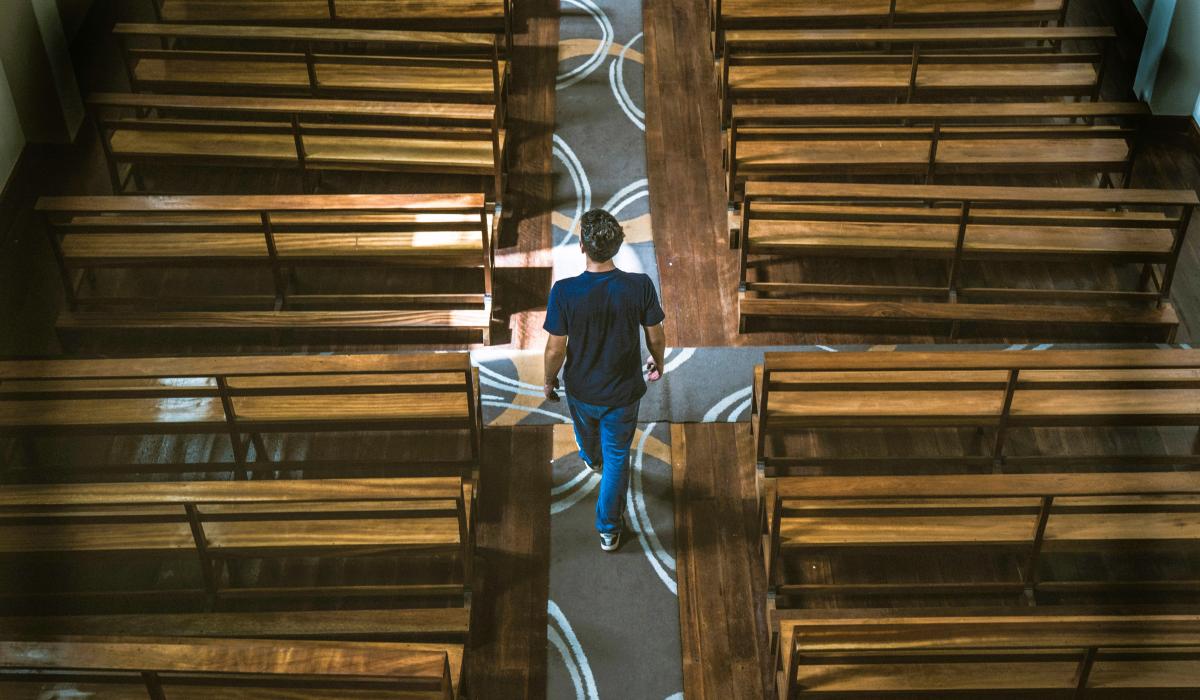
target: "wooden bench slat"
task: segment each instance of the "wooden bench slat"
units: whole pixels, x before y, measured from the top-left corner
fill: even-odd
[[[216,398],[187,398],[174,399],[98,399],[31,401],[0,401],[0,427],[13,428],[36,426],[50,426],[63,429],[121,425],[162,425],[176,427],[219,427],[226,423],[220,400]]]
[[[491,138],[466,141],[431,138],[359,137],[314,135],[305,137],[306,163],[309,167],[366,164],[384,167],[403,167],[414,170],[432,170],[487,175],[494,171],[495,163]],[[299,163],[293,137],[289,134],[263,134],[187,132],[154,132],[120,128],[110,135],[113,155],[121,159],[159,157],[200,158],[246,166],[262,163],[294,165]]]
[[[73,635],[111,634],[126,636],[145,636],[151,634],[168,634],[178,636],[292,638],[325,636],[342,639],[428,633],[435,635],[466,635],[469,626],[470,608],[402,608],[365,610],[346,609],[269,612],[227,612],[48,616],[5,618],[0,626],[20,634],[42,634],[47,633]]]
[[[465,395],[453,393],[408,393],[401,398],[391,394],[355,394],[339,396],[333,401],[321,396],[308,396],[234,397],[233,404],[239,421],[251,424],[255,422],[297,422],[331,420],[410,421],[417,422],[436,419],[464,419],[469,415]]]
[[[256,26],[161,23],[133,23],[117,22],[111,31],[116,35],[181,37],[194,38],[292,41],[355,42],[406,45],[431,45],[444,44],[460,46],[472,46],[489,49],[495,45],[495,36],[487,33],[399,30],[354,28],[295,26]]]
[[[1020,204],[1026,206],[1031,203],[1053,205],[1079,204],[1084,205],[1138,204],[1151,205],[1200,205],[1200,196],[1193,190],[1120,189],[1092,188],[977,186],[951,185],[910,185],[855,183],[804,183],[773,181],[754,181],[746,185],[747,196],[760,197],[811,198],[821,200],[919,199],[925,198],[945,201],[966,199],[977,202]]]
[[[55,212],[108,213],[132,214],[177,212],[185,216],[225,216],[229,212],[275,212],[294,218],[281,220],[293,223],[311,218],[338,217],[337,212],[367,211],[385,212],[390,216],[403,211],[434,212],[443,210],[480,209],[486,204],[481,193],[449,193],[444,194],[396,194],[244,195],[96,196],[52,196],[39,198],[36,207],[40,211]],[[252,224],[259,222],[257,216],[244,219]]]
[[[732,48],[756,44],[773,43],[803,44],[887,42],[896,43],[915,43],[936,45],[941,42],[983,44],[995,42],[1055,41],[1116,38],[1116,31],[1111,27],[1065,26],[1041,27],[975,26],[971,27],[922,27],[842,29],[731,29],[725,33],[726,44]]]
[[[1045,369],[1077,370],[1114,369],[1143,369],[1200,368],[1200,352],[1179,348],[1147,350],[1114,348],[1110,349],[1075,349],[1028,353],[987,350],[966,352],[926,351],[908,351],[889,353],[874,353],[864,352],[828,354],[824,353],[797,353],[773,351],[765,353],[765,364],[772,372],[785,370],[812,371],[880,370],[887,371],[906,370]]]
[[[486,310],[454,310],[439,311],[240,311],[154,312],[140,311],[135,314],[110,312],[62,312],[57,319],[59,327],[69,329],[222,329],[239,330],[275,328],[297,330],[350,329],[407,330],[439,330],[459,328],[473,329],[489,327],[490,319]]]
[[[1200,493],[1200,472],[1140,472],[1132,473],[988,474],[950,475],[827,477],[785,477],[774,480],[780,497],[786,499],[868,498],[873,500],[904,494],[905,499],[934,498],[985,498],[1056,495],[1060,501],[1063,497],[1129,494]]]
[[[960,545],[1001,544],[1017,545],[1028,544],[1030,535],[1038,522],[1034,513],[1025,515],[989,516],[930,515],[907,517],[892,515],[874,517],[864,516],[840,516],[828,518],[785,517],[781,524],[779,536],[782,546],[800,548],[825,545],[855,546],[956,544]]]
[[[943,90],[972,91],[983,94],[993,90],[1006,90],[1026,94],[1044,92],[1090,92],[1098,76],[1095,67],[1084,63],[1046,63],[1030,64],[998,62],[988,64],[929,64],[918,67],[915,86],[917,90]],[[801,65],[738,65],[730,67],[728,87],[733,94],[770,91],[794,96],[805,91],[836,90],[881,90],[908,91],[910,84],[910,66],[892,63],[844,65],[830,62]]]
[[[723,0],[722,9],[724,19],[759,18],[772,18],[781,19],[796,18],[861,17],[865,16],[886,17],[890,10],[890,0],[843,0],[832,4],[824,0]],[[896,0],[896,12],[898,16],[985,15],[991,14],[1056,13],[1061,9],[1061,0]]]
[[[1178,317],[1170,304],[1157,309],[1125,308],[1101,306],[1031,305],[971,303],[824,301],[743,298],[740,303],[740,313],[745,316],[769,316],[793,318],[832,319],[844,318],[943,321],[1029,323],[1052,323],[1086,325],[1113,324],[1169,328],[1178,324]]]
[[[289,374],[352,373],[395,373],[468,372],[471,368],[469,353],[463,352],[429,353],[298,355],[258,355],[163,358],[139,358],[135,361],[121,358],[24,360],[0,361],[0,380],[18,379],[121,378],[149,377],[160,378],[210,377],[220,375],[256,376],[263,375],[272,377]]]
[[[367,519],[292,521],[283,520],[266,523],[248,522],[207,522],[204,527],[210,550],[216,552],[266,552],[275,549],[308,551],[313,549],[340,551],[361,548],[384,548],[388,549],[411,548],[456,547],[460,544],[458,518],[449,518],[392,519]]]
[[[99,530],[93,526],[66,524],[0,527],[0,553],[13,554],[44,552],[124,552],[187,551],[194,550],[195,546],[189,526],[186,522],[170,523],[135,523]]]
[[[469,264],[482,267],[483,244],[479,230],[471,231],[424,231],[393,233],[280,233],[275,235],[275,244],[279,257],[293,259],[336,259],[359,258],[370,260],[386,257],[424,265]],[[109,233],[67,234],[62,241],[63,254],[69,261],[107,263],[122,261],[219,258],[269,260],[266,242],[262,233],[204,233],[174,232],[167,235],[158,236],[139,233]]]
[[[492,67],[428,66],[338,64],[335,57],[315,65],[317,84],[322,88],[332,90],[370,90],[382,92],[425,92],[443,94],[458,94],[490,97],[495,94],[494,72]],[[308,69],[301,54],[295,62],[218,59],[140,58],[134,67],[134,78],[143,83],[164,83],[200,86],[235,86],[301,90],[307,92],[310,87]]]
[[[784,120],[810,123],[837,120],[869,119],[878,123],[887,121],[945,119],[949,123],[959,123],[976,119],[1061,119],[1090,117],[1107,118],[1144,116],[1149,114],[1149,108],[1143,103],[1119,102],[1039,102],[1011,103],[996,103],[812,104],[760,104],[740,103],[733,106],[734,121]]]
[[[157,109],[200,110],[265,114],[334,115],[399,119],[440,119],[470,121],[492,124],[497,106],[484,104],[381,101],[311,98],[219,96],[112,93],[92,93],[87,98],[88,103],[97,106]]]
[[[1054,544],[1087,542],[1092,543],[1130,541],[1139,542],[1143,541],[1192,540],[1200,539],[1200,512],[1159,513],[1109,513],[1098,515],[1054,514],[1048,521],[1045,535],[1047,546]]]
[[[774,394],[767,410],[768,418],[775,427],[797,423],[810,426],[831,425],[851,425],[868,420],[890,419],[899,424],[919,424],[923,421],[951,420],[972,424],[988,425],[995,422],[1003,406],[1004,393],[997,391],[962,391],[950,392],[928,391],[890,392],[834,392],[807,391],[795,394]]]
[[[108,638],[98,637],[37,641],[0,640],[0,668],[14,668],[134,671],[150,670],[163,672],[286,675],[314,675],[334,677],[399,678],[440,680],[444,673],[447,649],[436,644],[294,641],[281,645],[275,640],[258,640],[139,638]]]
[[[162,15],[164,19],[173,22],[218,21],[329,21],[329,0],[258,0],[248,4],[240,0],[162,0]],[[422,20],[455,19],[492,20],[504,17],[504,4],[498,0],[450,0],[446,2],[430,2],[426,0],[337,0],[337,11],[339,19],[374,20]]]
[[[736,157],[738,174],[826,172],[847,168],[877,171],[884,168],[894,172],[926,173],[929,159],[929,142],[924,140],[874,141],[829,139],[797,141],[778,140],[748,141],[739,144]],[[1129,147],[1123,139],[1105,138],[1039,139],[1009,139],[994,141],[980,138],[975,140],[959,139],[941,141],[936,156],[936,167],[942,172],[983,172],[1001,165],[1022,167],[1120,167],[1129,156]]]
[[[1019,391],[1014,395],[1011,414],[1015,420],[1058,420],[1073,421],[1087,417],[1100,424],[1119,419],[1200,419],[1200,391],[1183,389],[1138,390],[1134,389],[1107,389],[1103,390],[1053,390]]]
[[[236,482],[212,481],[111,483],[43,485],[10,485],[0,491],[0,508],[12,508],[17,506],[94,505],[144,504],[148,502],[177,504],[210,502],[231,503],[247,502],[268,503],[307,502],[317,500],[424,499],[455,497],[461,495],[461,479],[454,477],[416,477],[394,478],[381,477],[368,479],[316,479]]]
[[[878,253],[921,253],[948,256],[954,252],[958,228],[956,224],[947,224],[752,220],[753,228],[748,238],[752,252],[829,253],[855,254]],[[974,225],[968,225],[964,243],[964,252],[977,254],[1050,255],[1144,256],[1169,254],[1173,250],[1174,231],[1167,229],[1104,227],[1071,228],[1063,226]]]

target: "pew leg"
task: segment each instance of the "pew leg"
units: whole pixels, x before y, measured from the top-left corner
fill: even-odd
[[[254,454],[253,459],[247,457],[248,462],[252,461],[257,462],[261,461],[266,462],[272,462],[269,451],[260,433],[250,433],[250,442],[254,448]]]
[[[137,166],[131,166],[131,170],[130,175],[136,189],[136,191],[144,193],[148,191],[144,177],[140,170]]]

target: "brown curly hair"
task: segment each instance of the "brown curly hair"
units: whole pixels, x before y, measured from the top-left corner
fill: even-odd
[[[585,213],[581,219],[581,239],[585,250],[589,258],[598,263],[606,262],[615,256],[624,240],[624,234],[622,228],[613,215],[602,209],[594,209]]]

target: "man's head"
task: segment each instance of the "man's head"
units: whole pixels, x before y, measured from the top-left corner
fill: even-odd
[[[624,234],[620,225],[612,215],[603,209],[594,209],[584,214],[581,220],[581,246],[588,258],[597,263],[604,263],[614,257],[618,251],[624,239]]]

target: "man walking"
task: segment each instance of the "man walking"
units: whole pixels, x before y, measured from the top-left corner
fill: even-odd
[[[586,271],[575,277],[560,280],[552,286],[544,328],[550,334],[544,355],[544,393],[549,400],[557,400],[558,372],[566,364],[564,378],[580,456],[589,467],[602,473],[595,520],[603,551],[612,552],[619,547],[629,476],[629,453],[637,422],[639,403],[647,388],[642,375],[640,336],[644,333],[651,357],[645,365],[651,382],[661,378],[665,348],[664,315],[651,279],[644,274],[623,272],[611,262],[625,238],[617,219],[601,208],[585,213],[581,220],[581,250],[587,257]]]

